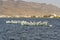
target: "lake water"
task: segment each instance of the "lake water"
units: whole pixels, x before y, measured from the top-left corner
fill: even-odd
[[[46,18],[0,18],[0,40],[60,40],[60,19],[58,19],[52,18],[54,19]],[[43,21],[41,22],[46,21],[50,24],[54,26],[51,27],[45,26],[23,26],[19,24],[6,24],[7,19],[8,20],[14,20],[18,21],[16,20],[24,21],[22,20],[27,21],[36,21],[34,22]]]

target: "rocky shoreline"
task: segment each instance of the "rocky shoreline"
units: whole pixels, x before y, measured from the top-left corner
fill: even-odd
[[[53,15],[49,15],[37,16],[27,16],[25,15],[26,16],[20,15],[0,15],[0,18],[60,18],[60,15],[52,14]]]

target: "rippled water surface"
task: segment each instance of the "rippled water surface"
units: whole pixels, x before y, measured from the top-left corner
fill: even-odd
[[[60,19],[56,19],[42,18],[0,18],[0,40],[60,40]],[[23,21],[21,20],[28,21],[36,21],[34,22],[42,21],[46,21],[50,24],[54,26],[50,27],[46,26],[22,26],[19,24],[6,24],[7,19],[8,20],[19,20]]]

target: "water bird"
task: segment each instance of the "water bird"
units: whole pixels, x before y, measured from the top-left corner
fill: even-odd
[[[15,24],[21,24],[23,26],[45,26],[43,25],[47,26],[52,27],[52,25],[49,25],[48,22],[44,21],[45,22],[39,21],[38,22],[32,21],[34,22],[30,21],[29,22],[27,21],[22,20],[24,21],[17,20],[19,21],[13,20],[9,20],[11,21],[6,21],[6,23]]]

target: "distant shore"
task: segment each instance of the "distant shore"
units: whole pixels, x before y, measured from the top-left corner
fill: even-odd
[[[60,18],[60,15],[52,14],[53,15],[49,15],[37,16],[30,16],[24,15],[26,16],[16,15],[0,15],[0,18]]]

